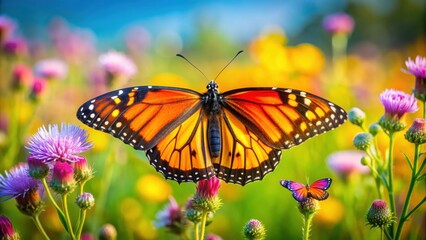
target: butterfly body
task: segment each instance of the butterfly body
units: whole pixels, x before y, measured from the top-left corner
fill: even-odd
[[[301,202],[305,201],[309,198],[313,198],[317,200],[323,200],[327,199],[329,195],[327,191],[326,191],[330,186],[332,182],[332,178],[325,178],[317,180],[310,185],[309,184],[305,185],[304,184],[288,180],[284,180],[280,181],[280,184],[292,192],[292,196],[299,202]]]
[[[121,89],[104,94],[88,101],[81,106],[77,112],[77,118],[90,127],[109,133],[138,150],[145,150],[151,165],[167,178],[178,182],[197,181],[215,176],[225,181],[243,185],[256,180],[260,180],[268,173],[274,170],[281,158],[281,150],[290,148],[303,142],[309,138],[335,128],[346,120],[346,112],[336,105],[315,95],[293,89],[275,88],[243,88],[219,93],[217,82],[211,81],[207,86],[207,91],[203,94],[187,89],[170,87],[144,86]]]

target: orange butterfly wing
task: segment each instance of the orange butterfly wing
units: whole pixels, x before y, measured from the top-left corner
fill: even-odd
[[[163,138],[202,107],[201,94],[191,90],[178,88],[156,87],[145,86],[141,87],[128,88],[110,92],[95,98],[82,105],[77,113],[77,118],[86,124],[96,129],[109,133],[135,148],[143,150],[151,149]]]
[[[318,96],[301,91],[292,89],[270,88],[248,88],[228,91],[223,94],[223,103],[224,107],[237,117],[241,121],[260,139],[265,143],[270,146],[277,149],[287,149],[299,144],[314,136],[333,129],[342,124],[346,119],[346,112],[338,106]]]
[[[278,149],[272,148],[265,143],[238,118],[226,109],[223,109],[222,115],[220,119],[220,125],[222,141],[221,153],[219,157],[213,159],[213,163],[215,170],[217,176],[227,182],[237,183],[243,185],[256,180],[261,180],[269,172],[273,171],[278,164],[281,156],[281,151]]]
[[[159,141],[158,145],[147,151],[147,156],[151,164],[168,179],[174,180],[178,182],[183,182],[192,181],[196,182],[202,179],[207,179],[216,174],[213,169],[212,162],[208,149],[206,132],[207,126],[207,119],[201,107],[191,116],[185,121],[179,125],[171,132]]]

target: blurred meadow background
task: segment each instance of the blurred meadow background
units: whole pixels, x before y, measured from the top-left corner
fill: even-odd
[[[165,228],[155,228],[156,214],[167,205],[172,195],[182,207],[195,190],[196,184],[168,181],[150,165],[142,151],[137,151],[108,134],[93,130],[78,121],[75,115],[79,106],[86,101],[107,91],[128,86],[159,85],[188,88],[203,92],[208,82],[197,70],[175,55],[180,52],[212,80],[239,50],[245,50],[216,79],[221,92],[242,87],[269,86],[298,89],[316,94],[337,104],[347,110],[357,106],[367,114],[366,125],[376,122],[385,112],[378,95],[386,89],[395,89],[408,93],[414,88],[415,77],[403,71],[407,59],[426,55],[426,2],[421,0],[285,1],[55,1],[5,1],[0,1],[0,37],[1,41],[0,62],[0,174],[27,160],[28,152],[25,148],[30,137],[41,127],[50,124],[72,123],[87,130],[94,147],[83,154],[94,170],[94,178],[85,184],[85,191],[92,193],[96,200],[95,206],[88,210],[83,232],[96,236],[104,224],[109,223],[115,226],[119,239],[175,239]],[[283,151],[281,161],[276,169],[262,180],[244,186],[222,183],[219,194],[223,204],[206,230],[225,239],[242,239],[242,229],[247,221],[254,218],[260,220],[267,230],[267,239],[301,239],[302,217],[290,192],[278,184],[280,180],[287,179],[305,183],[330,176],[333,180],[328,199],[320,202],[320,209],[313,220],[312,239],[379,239],[381,232],[366,225],[365,216],[373,200],[378,198],[372,176],[360,163],[362,153],[356,151],[351,141],[361,129],[347,122],[343,126],[314,138],[292,149]],[[413,147],[400,132],[395,139],[395,189],[397,212],[401,210],[410,177],[410,169],[403,156],[413,157]],[[43,239],[31,219],[19,212],[14,200],[0,202],[0,214],[8,217],[23,239]],[[111,51],[122,52],[136,67],[128,75],[112,82],[100,58]],[[421,206],[410,218],[403,228],[402,239],[425,239],[425,207]],[[52,239],[67,239],[54,208],[46,200],[46,208],[40,215],[41,222]],[[325,17],[342,11],[353,18],[354,28],[338,34],[323,26]],[[424,180],[415,188],[412,200],[413,204],[422,200],[426,193]],[[337,157],[350,162],[349,170],[336,169],[330,159]],[[384,132],[377,135],[378,147],[384,155],[388,145]],[[406,116],[409,127],[414,118],[422,117],[422,109]],[[76,217],[78,211],[71,211],[71,218]]]

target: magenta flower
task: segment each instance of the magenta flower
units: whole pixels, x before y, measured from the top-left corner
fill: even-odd
[[[28,164],[21,164],[11,169],[9,172],[6,171],[4,176],[0,174],[0,199],[3,199],[3,201],[13,198],[16,200],[18,209],[25,214],[32,216],[39,213],[42,209],[42,203],[41,199],[44,194],[44,189],[40,181],[32,178],[28,172]]]
[[[370,170],[368,167],[361,164],[361,160],[366,154],[361,151],[340,151],[332,154],[328,156],[327,161],[328,166],[339,176],[345,179],[351,175],[359,173],[360,174],[368,173]]]
[[[210,233],[208,235],[207,233],[206,240],[222,240],[222,238],[220,236]]]
[[[404,72],[412,74],[417,78],[426,78],[426,57],[417,56],[414,61],[409,58],[408,59],[405,63],[408,70],[403,69]]]
[[[197,186],[197,190],[196,194],[200,197],[207,198],[212,198],[216,196],[220,187],[220,180],[217,178],[213,176],[213,177],[207,180],[203,180],[199,181]]]
[[[329,15],[324,19],[323,24],[323,28],[327,31],[334,34],[338,33],[349,34],[352,32],[355,24],[353,18],[349,15],[345,13],[337,13]]]
[[[12,73],[12,85],[14,89],[20,89],[26,86],[29,86],[31,82],[33,77],[31,68],[25,64],[18,63],[13,66]]]
[[[33,80],[31,88],[30,97],[35,100],[39,99],[41,96],[46,90],[47,85],[45,79],[40,77],[34,77]]]
[[[44,126],[40,128],[36,134],[31,137],[26,148],[30,151],[30,156],[43,162],[65,161],[70,162],[75,162],[81,159],[80,153],[89,150],[93,145],[87,141],[88,136],[85,130],[71,124],[62,123],[60,131],[58,125],[49,125],[47,130]]]
[[[184,220],[184,215],[180,207],[172,196],[170,196],[169,199],[169,204],[165,206],[165,208],[156,214],[156,220],[153,225],[157,228],[165,227],[167,228],[172,232],[177,234],[181,234],[183,232],[184,228],[185,218]]]
[[[62,61],[57,59],[46,59],[40,61],[35,65],[34,70],[35,68],[35,73],[40,76],[47,79],[63,79],[66,77],[68,69],[67,65]]]
[[[27,42],[24,38],[20,37],[12,37],[3,41],[2,48],[5,53],[15,56],[22,56],[27,54],[28,50],[28,46]]]
[[[8,17],[4,15],[0,15],[0,42],[9,37],[13,32],[16,27],[16,25],[15,21]]]
[[[412,95],[407,94],[401,91],[391,89],[387,89],[380,95],[380,99],[385,109],[385,116],[392,118],[401,119],[405,114],[410,113],[416,112],[418,110],[417,99]]]
[[[20,239],[19,236],[19,234],[15,232],[15,231],[10,220],[5,216],[0,215],[0,239],[11,240],[16,239]]]
[[[74,169],[71,164],[67,162],[57,161],[56,161],[53,167],[52,176],[52,177],[49,183],[53,190],[60,194],[66,194],[74,190],[75,186],[76,186],[76,182],[74,178]]]
[[[102,68],[108,74],[115,76],[124,77],[122,78],[128,79],[135,75],[137,71],[137,69],[135,65],[132,60],[122,53],[112,50],[108,52],[103,54],[99,57],[99,63]]]

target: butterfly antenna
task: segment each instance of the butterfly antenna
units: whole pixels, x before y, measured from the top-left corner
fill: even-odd
[[[234,61],[237,56],[244,52],[245,51],[241,50],[239,51],[238,51],[234,57],[227,63],[217,75],[214,79],[215,81],[223,71]]]
[[[209,80],[203,72],[191,62],[184,56],[183,55],[178,53],[177,55],[176,53],[176,56],[181,58],[185,60],[186,61],[197,70],[208,80]]]

